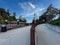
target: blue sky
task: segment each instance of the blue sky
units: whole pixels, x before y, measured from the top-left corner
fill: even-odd
[[[16,18],[19,18],[20,14],[23,18],[24,16],[27,20],[27,22],[31,22],[33,18],[34,14],[35,11],[36,17],[37,19],[45,10],[46,12],[46,8],[51,4],[53,4],[53,6],[59,9],[60,9],[60,3],[59,5],[60,1],[60,0],[0,0],[0,8],[3,8],[7,10],[8,9],[10,9],[11,16],[13,12],[16,12]]]

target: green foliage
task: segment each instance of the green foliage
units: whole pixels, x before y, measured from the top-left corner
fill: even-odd
[[[0,16],[0,24],[2,22],[3,18],[4,17]]]
[[[26,19],[24,18],[19,19],[20,22],[26,22]]]
[[[0,24],[2,21],[2,24],[5,20],[12,21],[16,21],[16,16],[15,18],[16,14],[17,13],[13,13],[13,16],[10,15],[9,10],[6,11],[4,8],[0,8]]]
[[[60,26],[60,19],[56,19],[58,20],[51,20],[49,23],[51,24]]]
[[[14,12],[13,15],[12,19],[13,17],[13,20],[16,20],[16,12]]]
[[[38,26],[39,22],[39,19],[36,19],[36,23]]]

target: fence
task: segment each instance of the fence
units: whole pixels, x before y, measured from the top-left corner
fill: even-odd
[[[16,23],[10,23],[12,24],[8,24],[6,25],[7,29],[7,30],[16,28],[21,27],[21,24],[17,25]],[[4,24],[0,24],[0,32],[1,30],[1,26]]]

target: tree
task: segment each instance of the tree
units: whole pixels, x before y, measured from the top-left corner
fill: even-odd
[[[7,13],[8,16],[11,14],[9,13],[10,9],[7,9],[6,13]]]
[[[0,14],[0,23],[2,23],[3,18]]]
[[[20,23],[21,22],[26,22],[26,19],[21,16],[19,18]]]
[[[12,21],[16,21],[16,12],[13,13],[13,16],[11,16],[10,11],[9,13],[10,9],[5,10],[4,8],[0,8],[0,23],[1,21],[4,22],[5,20]]]
[[[60,9],[59,11],[59,20],[60,18]]]
[[[0,15],[2,16],[6,13],[5,10],[6,9],[0,8]]]
[[[36,19],[36,24],[39,24],[39,19]]]
[[[17,21],[16,20],[16,12],[14,12],[13,15],[13,20]]]

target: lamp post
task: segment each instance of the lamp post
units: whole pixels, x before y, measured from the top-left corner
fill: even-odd
[[[19,25],[19,20],[17,20],[17,25]]]
[[[36,14],[34,12],[34,25],[36,22],[36,16],[35,18]]]
[[[35,27],[36,25],[36,13],[34,12],[33,22],[32,22]]]
[[[8,24],[7,21],[9,20],[5,20],[5,24],[7,25]]]
[[[32,25],[30,34],[31,38],[30,36],[31,40],[30,45],[35,45],[35,12],[34,10],[34,15]],[[31,6],[33,10],[34,9],[36,8]]]

